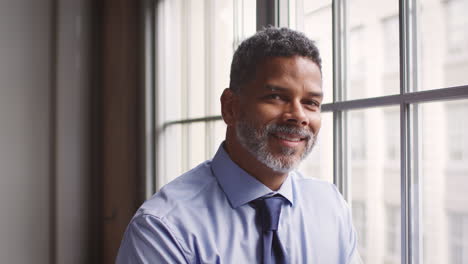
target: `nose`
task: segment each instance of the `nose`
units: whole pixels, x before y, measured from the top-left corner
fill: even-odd
[[[291,102],[288,106],[284,113],[284,120],[286,123],[293,124],[297,126],[306,126],[310,123],[309,122],[308,118],[304,110],[305,110],[303,106],[300,102]]]

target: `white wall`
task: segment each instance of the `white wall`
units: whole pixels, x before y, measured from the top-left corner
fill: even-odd
[[[86,263],[88,232],[87,225],[88,213],[89,168],[88,164],[89,88],[87,62],[89,31],[87,25],[89,8],[83,4],[87,1],[58,0],[57,49],[51,53],[52,15],[52,0],[0,0],[0,262],[12,264],[35,263],[68,263]],[[56,62],[58,70],[55,75],[50,73],[52,60]],[[57,102],[54,103],[51,91],[56,86]],[[55,217],[55,226],[51,225],[51,217]],[[57,112],[50,113],[55,106]],[[56,156],[52,148],[55,144]],[[57,160],[51,160],[55,155]],[[53,126],[54,118],[57,123]]]

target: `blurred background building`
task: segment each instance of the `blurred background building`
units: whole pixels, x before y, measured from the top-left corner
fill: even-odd
[[[359,237],[359,250],[365,263],[468,264],[468,67],[468,0],[352,0],[348,1],[316,0],[140,0],[72,0],[1,0],[0,5],[0,257],[1,263],[113,263],[125,227],[140,204],[167,182],[212,156],[224,138],[225,126],[220,116],[219,95],[229,84],[229,72],[232,54],[241,41],[266,24],[287,26],[301,31],[317,42],[323,58],[324,99],[322,128],[316,148],[300,167],[304,175],[334,182],[349,202]]]

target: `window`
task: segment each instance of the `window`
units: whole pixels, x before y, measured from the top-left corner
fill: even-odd
[[[365,79],[366,72],[366,68],[365,51],[361,46],[364,41],[364,26],[358,26],[350,30],[349,38],[350,62],[349,61],[350,67],[349,66],[350,87],[349,92],[346,96],[350,99],[357,98],[361,98],[365,96],[366,90],[366,77]]]
[[[399,263],[400,245],[400,210],[399,206],[391,205],[387,205],[385,215],[385,230],[386,228],[385,237],[385,243],[386,259],[387,257],[386,263]]]
[[[365,141],[366,135],[367,130],[365,124],[365,113],[361,111],[357,112],[354,112],[349,116],[351,129],[350,131],[351,147],[351,160],[361,161],[366,158],[366,151],[365,149],[367,145]]]
[[[398,1],[384,0],[375,3],[369,0],[351,0],[342,6],[343,19],[347,22],[342,29],[348,29],[341,34],[341,37],[345,51],[341,61],[347,66],[343,69],[343,81],[345,85],[344,89],[345,93],[343,99],[352,100],[399,93],[399,43],[398,20]]]
[[[418,61],[419,65],[415,70],[419,84],[416,89],[420,90],[435,89],[445,87],[453,87],[468,84],[468,50],[468,16],[465,14],[468,9],[468,0],[442,0],[438,1],[426,0],[418,0],[418,16],[415,20],[417,27],[413,38],[416,40],[418,49],[413,52],[412,60]]]
[[[468,0],[375,1],[371,0],[337,1],[328,0],[318,1],[288,0],[288,11],[276,12],[281,16],[289,15],[290,24],[316,41],[323,59],[323,84],[325,96],[322,107],[323,123],[316,149],[301,165],[301,169],[308,175],[334,182],[347,200],[352,201],[353,215],[366,263],[430,263],[467,263],[467,242],[468,182],[468,128],[465,121],[468,114],[468,102],[467,17],[464,13]],[[211,0],[162,0],[157,2],[156,69],[156,105],[157,169],[156,182],[158,188],[203,160],[211,158],[224,136],[225,126],[220,117],[219,95],[229,82],[229,70],[233,50],[242,39],[255,33],[256,1],[242,0],[215,1]]]
[[[323,105],[323,111],[333,113],[335,147],[333,156],[335,182],[348,200],[366,203],[366,222],[359,220],[360,205],[353,204],[356,229],[365,229],[370,235],[365,237],[366,251],[365,255],[367,263],[450,263],[449,256],[445,252],[442,236],[447,236],[443,219],[448,209],[468,211],[468,195],[460,191],[467,188],[468,171],[460,164],[468,164],[462,161],[453,166],[455,159],[463,160],[468,133],[463,121],[468,115],[464,109],[468,95],[468,64],[448,56],[443,47],[450,47],[449,40],[440,37],[450,28],[447,24],[466,25],[460,2],[450,21],[444,18],[444,5],[450,6],[450,1],[418,0],[414,2],[406,1],[387,1],[353,0],[344,2],[321,1],[308,3],[313,11],[304,10],[304,28],[311,38],[329,39],[327,29],[316,26],[329,22],[332,18],[324,15],[332,13],[335,20],[331,34],[336,40],[330,44],[334,57],[324,57],[324,61],[334,59],[333,72],[334,97],[331,103]],[[460,40],[468,31],[464,25],[453,37],[459,39],[452,44],[462,48],[468,47]],[[400,25],[404,21],[404,31],[400,31]]]
[[[350,122],[348,132],[348,145],[350,149],[349,169],[347,173],[347,179],[350,184],[350,199],[352,199],[353,221],[358,219],[359,223],[354,222],[357,231],[373,235],[367,236],[359,235],[359,244],[363,251],[366,263],[382,263],[389,258],[384,246],[387,240],[392,239],[398,243],[401,239],[400,231],[394,231],[389,239],[388,226],[385,222],[387,212],[384,204],[391,204],[394,211],[400,211],[400,167],[398,162],[389,163],[386,157],[389,148],[393,147],[398,154],[399,148],[398,143],[394,146],[393,142],[388,139],[389,132],[399,143],[400,134],[394,131],[399,131],[399,119],[388,118],[388,113],[398,113],[398,107],[382,107],[348,111],[347,116]],[[398,254],[394,254],[390,259],[398,258]],[[362,219],[365,213],[365,221]]]
[[[332,39],[332,27],[318,27],[315,25],[331,25],[332,21],[332,0],[325,0],[323,1],[297,1],[298,4],[295,9],[293,5],[289,10],[293,10],[297,9],[296,16],[301,23],[297,23],[298,25],[296,29],[303,31],[309,38],[316,41],[316,44],[320,51],[322,59],[323,87],[327,87],[327,91],[324,94],[323,103],[328,103],[332,101],[333,74]]]
[[[333,182],[333,141],[333,124],[332,113],[322,113],[322,126],[321,131],[318,137],[316,145],[310,154],[300,165],[299,169],[305,177],[312,177],[321,179],[329,182]]]
[[[446,104],[446,121],[447,119],[446,127],[449,128],[447,132],[447,157],[450,161],[462,163],[460,162],[468,163],[468,138],[465,136],[468,131],[468,126],[467,122],[460,121],[468,118],[468,104],[464,104],[459,102],[451,102]]]
[[[387,164],[394,167],[394,162],[399,162],[399,137],[398,132],[394,126],[394,125],[398,123],[399,117],[399,111],[396,109],[389,109],[384,112],[384,117],[387,121],[384,133],[385,133],[385,139],[387,143],[385,151],[385,159],[391,163]]]
[[[465,12],[468,8],[468,1],[464,0],[449,0],[445,2],[446,35],[447,43],[447,53],[449,59],[455,59],[461,56],[468,60],[468,18],[465,14]]]
[[[463,162],[460,147],[467,138],[466,132],[460,137],[460,125],[461,115],[466,115],[465,110],[468,106],[468,100],[464,99],[459,100],[414,104],[412,111],[417,111],[418,127],[418,140],[415,144],[424,158],[417,162],[417,170],[414,174],[414,181],[419,183],[414,191],[416,195],[413,203],[416,222],[415,231],[422,237],[423,249],[424,262],[429,259],[434,262],[445,263],[452,263],[451,251],[458,251],[451,242],[452,238],[456,240],[451,232],[458,229],[456,220],[456,214],[462,214],[468,212],[468,196],[466,192],[468,185],[468,164],[465,158]]]
[[[448,232],[449,236],[449,240],[450,264],[460,264],[468,262],[468,214],[450,213],[449,216],[449,222],[450,232]]]
[[[220,117],[220,107],[219,98],[224,88],[229,87],[229,74],[232,55],[235,48],[246,36],[252,35],[255,31],[255,1],[239,0],[226,1],[196,0],[166,0],[157,2],[157,22],[156,53],[158,58],[156,63],[157,91],[156,108],[158,152],[156,164],[157,172],[156,182],[159,187],[191,168],[207,159],[211,158],[224,137],[225,129],[224,123]]]
[[[398,73],[399,69],[399,60],[395,58],[399,58],[399,24],[398,15],[394,15],[387,18],[382,19],[383,33],[384,69],[385,73],[390,74]]]
[[[359,241],[359,251],[363,259],[366,251],[367,242],[366,237],[367,236],[366,229],[366,222],[367,218],[366,211],[366,206],[364,201],[357,200],[353,200],[352,205],[352,216],[354,225],[358,235]]]
[[[350,56],[350,79],[362,79],[365,72],[365,51],[359,46],[364,40],[364,35],[363,37],[364,30],[363,26],[358,26],[350,30],[349,38],[350,38],[349,44]]]

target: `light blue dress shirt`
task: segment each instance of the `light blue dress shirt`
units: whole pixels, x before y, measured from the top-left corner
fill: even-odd
[[[117,264],[132,263],[261,263],[260,225],[256,220],[256,210],[248,203],[257,198],[278,193],[289,201],[283,205],[278,230],[278,235],[286,252],[286,259],[291,263],[344,264],[351,263],[360,263],[357,247],[357,240],[348,206],[333,184],[320,180],[303,178],[299,172],[291,172],[279,190],[275,193],[235,164],[221,145],[213,160],[205,162],[166,185],[150,199],[143,204],[131,221],[125,233],[117,258]]]

